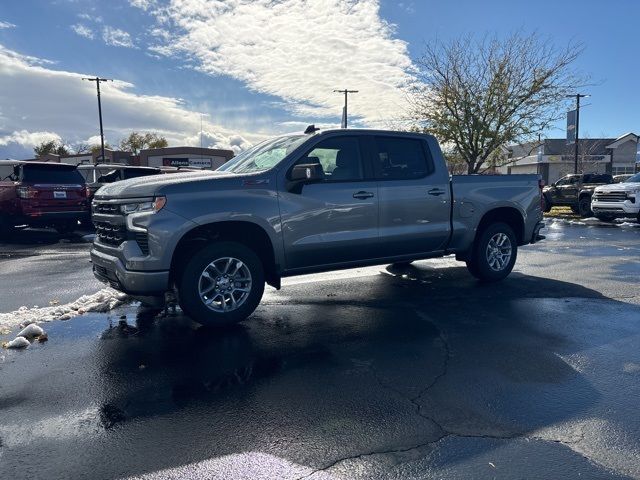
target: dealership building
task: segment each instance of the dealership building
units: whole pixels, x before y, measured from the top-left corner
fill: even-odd
[[[496,168],[497,172],[505,174],[540,174],[546,183],[552,183],[565,175],[574,173],[575,151],[575,144],[567,144],[566,139],[545,139],[538,142],[532,142],[509,146],[506,150],[507,161],[501,166]],[[616,138],[580,139],[578,153],[578,168],[581,173],[609,173],[613,175],[632,174],[638,171],[640,166],[636,162],[638,148],[639,136],[633,133],[628,133]]]
[[[98,163],[103,164],[120,164],[138,166],[160,167],[164,166],[197,168],[215,170],[234,156],[233,150],[215,149],[183,146],[181,147],[171,147],[141,150],[139,155],[124,151],[105,149],[105,157],[103,161],[99,152],[61,156],[54,154],[46,154],[34,160],[77,165]]]
[[[141,166],[160,167],[164,166],[183,167],[207,169],[216,169],[226,162],[234,156],[234,152],[230,150],[193,147],[167,147],[162,148],[142,150],[135,164]]]

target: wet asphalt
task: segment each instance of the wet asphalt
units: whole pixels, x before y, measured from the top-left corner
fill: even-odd
[[[552,221],[545,242],[520,249],[516,271],[500,285],[481,285],[452,259],[417,262],[407,267],[382,266],[287,279],[281,291],[268,290],[260,307],[248,321],[222,332],[203,329],[178,313],[159,317],[133,303],[106,314],[89,314],[70,320],[44,324],[50,340],[21,351],[0,350],[0,477],[15,479],[135,478],[292,479],[640,478],[640,228],[573,224]],[[22,301],[29,285],[38,285],[41,306],[53,297],[66,302],[102,287],[94,282],[85,256],[89,246],[76,238],[63,244],[53,235],[45,244],[34,244],[27,230],[19,243],[0,246],[0,305],[5,313]]]

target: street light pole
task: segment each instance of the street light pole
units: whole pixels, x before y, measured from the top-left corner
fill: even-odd
[[[574,174],[578,174],[578,167],[579,145],[579,125],[580,103],[581,98],[589,97],[591,95],[579,94],[569,95],[567,97],[571,98],[575,97],[576,101],[576,118],[575,133],[574,156]]]
[[[334,93],[340,93],[344,94],[344,100],[343,115],[341,127],[345,129],[347,128],[348,103],[348,94],[351,93],[358,93],[358,91],[356,90],[351,90],[345,89],[343,90],[333,90]]]
[[[94,78],[82,78],[82,80],[88,80],[86,81],[96,82],[98,103],[99,119],[100,132],[101,142],[101,158],[104,163],[105,157],[104,138],[103,127],[102,112],[101,107],[101,103],[100,82],[114,81],[111,79],[101,78],[97,76]],[[94,164],[97,164],[97,161],[94,161]]]

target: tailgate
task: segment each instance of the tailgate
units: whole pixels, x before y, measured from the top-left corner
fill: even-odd
[[[34,184],[22,186],[28,188],[29,194],[29,198],[21,198],[22,210],[26,213],[37,210],[39,213],[58,212],[83,211],[87,209],[87,204],[84,186],[77,184]]]

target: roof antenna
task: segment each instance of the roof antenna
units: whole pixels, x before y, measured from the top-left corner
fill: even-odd
[[[308,126],[307,127],[304,132],[304,134],[313,134],[321,129],[313,124],[312,124]]]

